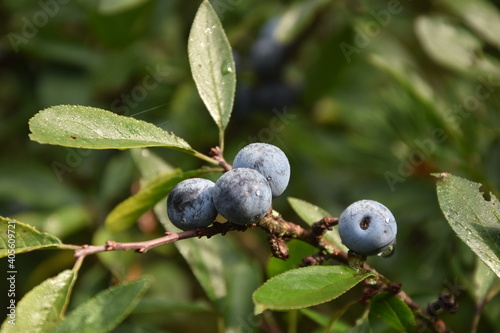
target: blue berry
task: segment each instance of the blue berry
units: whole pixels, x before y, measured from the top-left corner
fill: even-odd
[[[244,168],[238,168],[227,172],[218,179],[215,185],[213,193],[213,201],[216,208],[220,214],[231,222],[242,225],[257,222],[261,220],[271,207],[272,195],[269,185],[265,178],[258,172],[252,169]]]
[[[248,168],[253,169],[262,174],[269,183],[269,185],[272,191],[272,196],[276,197],[282,194],[288,185],[290,177],[290,165],[288,159],[282,150],[277,147],[276,146],[264,143],[253,143],[248,145],[238,152],[233,162],[233,168]]]
[[[168,197],[167,202],[167,213],[172,223],[181,230],[191,230],[209,226],[215,219],[217,215],[217,211],[213,203],[212,195],[215,184],[209,180],[201,178],[191,178],[180,182],[173,188]]]
[[[339,219],[338,229],[341,240],[350,250],[363,255],[373,255],[382,253],[390,248],[396,242],[397,225],[394,217],[390,210],[379,202],[371,200],[360,200],[352,204],[344,210]]]

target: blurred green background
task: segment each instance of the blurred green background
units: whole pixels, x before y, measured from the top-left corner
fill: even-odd
[[[336,1],[283,1],[213,0],[214,5],[234,50],[238,83],[234,110],[226,137],[226,159],[230,162],[242,145],[260,140],[281,147],[290,159],[292,170],[290,185],[282,198],[275,199],[274,206],[288,220],[300,222],[285,200],[287,195],[314,203],[337,216],[352,202],[364,198],[380,201],[392,210],[399,224],[397,252],[389,259],[373,258],[368,262],[394,281],[402,282],[404,290],[424,306],[451,285],[462,286],[459,314],[444,316],[446,322],[459,333],[470,327],[475,308],[476,270],[477,261],[471,250],[455,236],[438,207],[432,172],[446,171],[483,184],[484,192],[500,193],[500,1],[409,1],[342,0]],[[108,235],[102,223],[112,208],[137,190],[140,176],[128,151],[92,151],[42,145],[29,140],[28,120],[38,111],[53,105],[74,104],[93,106],[153,123],[183,138],[203,154],[217,144],[218,132],[196,91],[187,60],[187,38],[199,1],[135,0],[55,0],[49,1],[5,0],[0,4],[2,39],[0,43],[0,135],[2,154],[0,169],[0,215],[14,218],[61,237],[65,243],[83,244],[112,237],[129,240],[156,238],[164,231],[152,213],[144,215],[135,227],[120,235]],[[70,308],[112,283],[143,274],[153,275],[157,280],[147,295],[160,296],[174,304],[163,312],[144,304],[117,331],[215,331],[218,320],[191,271],[172,244],[139,257],[136,253],[105,254],[85,260]],[[46,251],[16,256],[20,269],[18,288],[22,295],[45,279],[74,264],[70,252]],[[264,233],[255,230],[243,234],[231,235],[262,269],[255,274],[262,280],[270,254]],[[203,162],[179,152],[151,149],[173,166],[188,170],[202,166]],[[485,307],[478,331],[491,332],[500,326],[500,304],[496,298]],[[359,289],[338,300],[316,308],[327,316],[360,293]],[[362,311],[361,306],[348,312],[342,319],[351,325]],[[304,331],[313,331],[319,327],[306,317],[298,321]],[[287,328],[287,315],[275,313],[275,327]],[[195,314],[200,320],[189,320]]]

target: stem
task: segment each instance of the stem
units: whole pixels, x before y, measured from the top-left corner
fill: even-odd
[[[211,227],[204,228],[200,228],[193,230],[176,233],[166,232],[164,236],[159,238],[141,242],[120,243],[113,241],[107,241],[105,245],[93,246],[95,245],[85,245],[75,250],[74,256],[78,258],[97,253],[107,251],[130,250],[134,250],[139,253],[144,253],[152,248],[184,239],[198,237],[198,238],[205,237],[209,238],[217,234],[225,235],[227,232],[235,230],[243,231],[251,227],[255,226],[254,224],[243,226],[230,223],[223,223],[214,222]]]
[[[224,168],[225,171],[230,171],[232,168],[231,164],[228,163],[225,159],[223,155],[223,149],[217,146],[210,150],[210,155],[212,156],[212,160],[217,162],[217,164]]]
[[[214,165],[219,165],[218,161],[217,161],[210,157],[199,152],[194,150],[195,151],[190,152],[190,154],[204,161]]]
[[[481,316],[483,309],[487,302],[487,301],[485,298],[483,301],[479,302],[476,306],[476,310],[474,314],[473,321],[471,327],[471,333],[476,333],[477,331]]]
[[[225,129],[221,128],[219,130],[219,146],[221,151],[223,152],[225,147],[224,146],[224,130]]]
[[[105,245],[96,246],[92,245],[84,245],[80,247],[76,247],[74,256],[78,258],[79,266],[85,256],[106,251],[129,250],[135,250],[140,253],[144,253],[152,248],[184,239],[198,237],[205,237],[209,238],[217,234],[225,235],[228,231],[243,231],[258,226],[272,237],[286,241],[293,238],[307,243],[319,249],[319,253],[314,256],[322,261],[329,259],[335,259],[345,264],[349,264],[348,255],[323,237],[324,232],[329,229],[338,222],[338,218],[326,217],[313,224],[311,231],[291,222],[286,221],[280,216],[274,216],[271,209],[262,220],[257,223],[246,225],[239,225],[231,223],[221,223],[215,222],[209,227],[176,233],[166,232],[164,236],[156,239],[140,242],[122,243],[107,241]],[[412,310],[416,317],[421,318],[426,326],[431,328],[435,332],[451,332],[440,319],[428,316],[423,309],[402,290],[399,285],[392,282],[365,263],[362,268],[375,274],[384,287],[402,299]],[[280,255],[287,256],[287,247],[278,244]]]
[[[293,309],[288,311],[288,328],[287,333],[297,333],[298,317],[298,311],[297,309]]]
[[[342,315],[346,313],[349,308],[358,303],[358,301],[354,301],[349,303],[342,308],[333,316],[331,318],[328,324],[325,328],[325,329],[324,333],[328,333],[333,331],[333,327],[337,321]]]

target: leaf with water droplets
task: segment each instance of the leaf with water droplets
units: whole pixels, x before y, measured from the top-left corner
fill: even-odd
[[[498,277],[500,275],[500,204],[494,195],[490,194],[491,198],[489,201],[485,200],[479,189],[482,185],[447,173],[438,174],[439,179],[437,183],[437,191],[439,203],[442,211],[452,228],[457,234],[474,252],[487,266],[495,272]]]
[[[58,105],[46,109],[39,112],[29,120],[30,136],[31,140],[46,144],[59,145],[69,147],[95,149],[123,149],[143,147],[167,147],[191,153],[195,152],[186,141],[150,123],[130,117],[121,116],[109,111],[91,107],[75,105]]]
[[[221,133],[221,137],[229,121],[233,105],[236,83],[235,63],[232,54],[232,50],[221,23],[216,13],[211,4],[207,1],[203,1],[199,8],[190,31],[188,46],[188,53],[192,74],[199,93],[209,112],[219,128]]]
[[[296,309],[308,307],[330,301],[340,296],[368,277],[375,275],[370,272],[358,272],[349,266],[339,265],[335,266],[312,266],[290,270],[275,276],[262,285],[254,292],[253,297],[255,308],[255,313],[260,315],[265,309],[282,310]]]

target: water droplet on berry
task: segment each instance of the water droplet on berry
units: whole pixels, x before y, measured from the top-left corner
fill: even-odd
[[[391,245],[383,251],[377,254],[377,256],[384,257],[389,257],[394,254],[395,246],[393,245]]]

